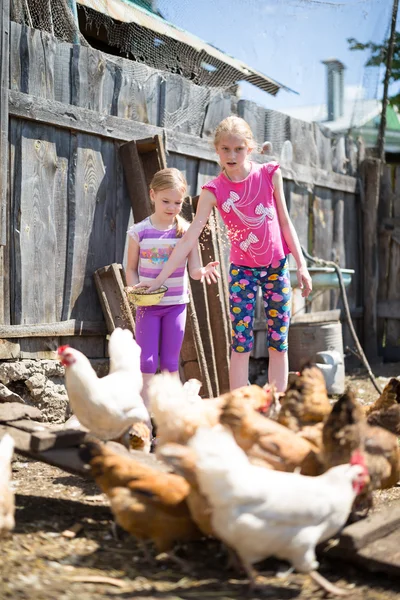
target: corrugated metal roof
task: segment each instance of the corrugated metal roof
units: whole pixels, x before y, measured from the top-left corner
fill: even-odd
[[[291,92],[298,93],[288,87],[253,69],[241,61],[230,56],[212,45],[205,42],[196,36],[170,23],[152,12],[124,0],[77,0],[78,4],[96,11],[118,21],[128,23],[133,22],[143,27],[151,30],[161,35],[174,39],[195,49],[204,55],[211,57],[215,60],[227,65],[237,72],[237,81],[247,81],[259,88],[275,96],[280,88]]]

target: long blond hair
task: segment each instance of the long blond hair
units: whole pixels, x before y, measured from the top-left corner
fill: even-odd
[[[214,145],[216,148],[224,135],[236,135],[243,138],[248,148],[252,150],[257,146],[251,129],[247,122],[239,116],[231,115],[220,122],[215,131],[214,136]]]
[[[166,168],[157,172],[152,179],[149,188],[155,192],[169,189],[173,189],[183,193],[181,194],[186,196],[187,190],[187,183],[183,174],[177,168]],[[182,237],[186,230],[188,223],[179,213],[175,218],[177,237]]]

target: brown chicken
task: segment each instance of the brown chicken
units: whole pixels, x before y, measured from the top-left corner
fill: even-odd
[[[376,401],[364,408],[366,415],[368,415],[375,411],[388,409],[390,407],[397,404],[400,404],[400,380],[395,378],[391,378],[385,387],[382,393]]]
[[[369,413],[367,420],[370,425],[379,426],[391,432],[397,436],[400,436],[400,404],[396,404],[387,408],[388,409],[383,408]]]
[[[252,463],[276,470],[290,472],[301,466],[307,456],[311,462],[308,468],[311,469],[313,449],[309,442],[275,421],[264,417],[245,404],[231,400],[221,411],[220,422],[231,430],[237,443],[246,453]]]
[[[199,490],[196,473],[196,453],[189,447],[173,443],[167,443],[157,450],[157,457],[173,469],[174,472],[182,476],[190,484],[191,490],[186,499],[193,520],[205,536],[215,536],[211,524],[211,510],[208,502],[205,496]]]
[[[272,403],[272,395],[258,386],[246,386],[212,399],[188,398],[186,390],[178,378],[167,373],[163,373],[153,377],[150,383],[148,392],[150,400],[151,411],[155,420],[157,431],[157,446],[159,447],[166,443],[172,442],[185,445],[194,434],[199,426],[213,427],[219,423],[221,408],[226,404],[231,402],[244,404],[252,409],[265,410]]]
[[[155,459],[151,461],[151,455],[142,455],[146,462],[139,461],[120,453],[100,442],[94,440],[84,444],[80,450],[80,456],[84,463],[90,465],[90,472],[99,487],[108,497],[112,511],[117,523],[140,541],[152,540],[160,553],[170,551],[176,542],[197,539],[202,535],[191,517],[186,501],[190,491],[190,485],[183,477],[166,472],[158,467]],[[155,466],[149,466],[150,461]]]
[[[365,454],[367,466],[371,481],[369,490],[391,487],[396,484],[400,477],[400,458],[397,437],[388,431],[379,427],[369,426],[363,409],[358,403],[353,391],[347,390],[345,394],[336,402],[323,428],[323,447],[322,456],[325,470],[331,467],[348,462],[354,450],[359,449]]]
[[[308,363],[302,370],[300,375],[293,377],[281,401],[282,406],[278,418],[278,422],[296,432],[306,426],[310,426],[325,421],[331,411],[331,405],[327,393],[324,376],[319,368]]]

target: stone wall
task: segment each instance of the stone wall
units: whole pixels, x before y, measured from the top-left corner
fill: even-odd
[[[42,420],[52,423],[63,423],[70,415],[68,398],[64,382],[64,368],[59,361],[51,360],[22,360],[15,362],[7,361],[0,363],[0,402],[17,402],[37,407],[42,413]],[[108,359],[91,360],[93,367],[100,377],[108,374]]]

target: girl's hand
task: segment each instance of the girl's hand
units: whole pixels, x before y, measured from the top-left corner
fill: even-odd
[[[151,284],[147,283],[141,283],[141,282],[137,284],[131,288],[132,290],[139,289],[146,289],[147,292],[152,292],[158,290],[161,286],[161,284],[160,284],[155,281],[155,282]]]
[[[219,264],[219,261],[212,261],[205,266],[200,269],[200,273],[201,275],[200,280],[202,284],[206,280],[209,285],[213,282],[213,283],[217,283],[217,278],[221,277],[220,273],[218,272],[216,268]]]
[[[307,268],[306,265],[302,265],[297,268],[297,277],[300,289],[302,290],[302,297],[308,297],[312,290],[312,280]]]

